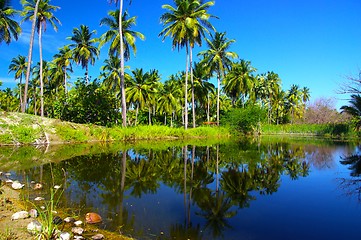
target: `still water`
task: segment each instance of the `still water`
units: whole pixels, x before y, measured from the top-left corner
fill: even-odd
[[[43,183],[49,188],[56,184],[63,185],[64,192],[59,206],[71,214],[81,216],[90,211],[99,213],[104,220],[100,227],[112,231],[119,232],[137,239],[244,239],[248,240],[285,239],[361,239],[359,227],[361,216],[361,165],[358,144],[347,142],[337,142],[314,139],[295,139],[263,138],[256,140],[237,140],[218,143],[157,143],[127,146],[109,145],[72,147],[52,151],[48,149],[31,150],[11,149],[1,150],[0,170],[10,171],[24,182],[39,181]],[[10,152],[9,158],[4,152]]]

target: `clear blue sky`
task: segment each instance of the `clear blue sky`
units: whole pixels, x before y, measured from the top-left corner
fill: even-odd
[[[348,98],[336,94],[336,90],[347,75],[357,75],[361,65],[361,0],[355,0],[247,0],[216,0],[214,6],[210,8],[210,13],[220,18],[210,20],[218,31],[227,33],[228,38],[237,40],[232,46],[231,50],[237,52],[240,58],[251,61],[253,67],[257,68],[259,73],[270,71],[278,73],[282,80],[282,86],[285,91],[293,84],[297,84],[301,87],[309,87],[311,92],[311,101],[321,97]],[[137,16],[137,26],[133,29],[143,33],[146,37],[145,41],[137,41],[138,52],[127,64],[133,69],[137,68],[150,69],[158,69],[162,76],[163,82],[171,74],[185,69],[185,51],[172,51],[170,39],[163,41],[157,36],[162,29],[159,19],[164,10],[160,7],[164,4],[172,4],[173,0],[133,0],[131,5],[125,4],[131,16]],[[99,27],[99,20],[106,16],[109,10],[115,9],[114,5],[109,4],[107,0],[78,0],[68,1],[52,0],[50,4],[62,7],[55,13],[62,23],[57,33],[49,27],[43,38],[44,52],[44,60],[51,60],[57,49],[69,43],[66,37],[71,36],[72,29],[83,24],[88,25],[91,30],[97,30],[97,36],[106,31],[106,27]],[[5,87],[14,87],[13,75],[7,73],[11,59],[19,54],[27,56],[30,30],[30,23],[22,23],[23,33],[18,42],[13,42],[8,46],[4,44],[0,45],[0,79]],[[90,67],[90,74],[94,78],[99,76],[100,67],[107,56],[107,50],[104,46],[95,66]],[[75,67],[75,76],[83,76],[84,72],[80,67]],[[33,62],[38,61],[38,48],[35,44]],[[19,1],[13,0],[12,5],[17,9],[22,9]],[[205,40],[202,48],[196,46],[195,54],[206,46]],[[338,100],[337,107],[348,102]]]

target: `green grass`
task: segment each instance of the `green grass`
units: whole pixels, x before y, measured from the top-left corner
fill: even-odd
[[[283,134],[294,135],[311,135],[316,136],[333,137],[342,138],[357,137],[357,134],[349,124],[296,124],[274,125],[266,124],[261,127],[261,133],[265,135]]]

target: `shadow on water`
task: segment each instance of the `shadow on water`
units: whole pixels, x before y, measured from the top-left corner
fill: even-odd
[[[251,209],[257,202],[277,193],[282,186],[307,178],[311,172],[335,168],[335,152],[346,155],[356,148],[354,143],[335,143],[312,139],[285,139],[263,138],[259,140],[249,139],[231,140],[223,142],[198,140],[186,142],[143,142],[136,144],[124,144],[120,143],[104,144],[57,145],[46,148],[24,147],[14,148],[10,147],[0,148],[0,171],[13,171],[17,178],[30,185],[30,181],[42,182],[45,186],[43,194],[54,185],[58,184],[64,186],[64,192],[60,206],[67,214],[82,216],[87,212],[92,211],[100,213],[104,220],[100,227],[112,231],[121,232],[139,239],[237,239],[242,236],[251,236],[255,239],[264,239],[266,232],[262,236],[250,230],[246,233],[240,226],[244,209]],[[354,161],[350,158],[343,159],[342,164],[350,164],[354,174],[360,175],[360,157]]]

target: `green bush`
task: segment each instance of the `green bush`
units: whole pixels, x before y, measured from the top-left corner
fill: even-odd
[[[221,124],[244,134],[249,134],[256,131],[259,131],[259,124],[264,121],[267,115],[265,114],[267,114],[265,110],[257,106],[247,106],[244,108],[236,108],[226,113],[224,117],[222,117]]]

